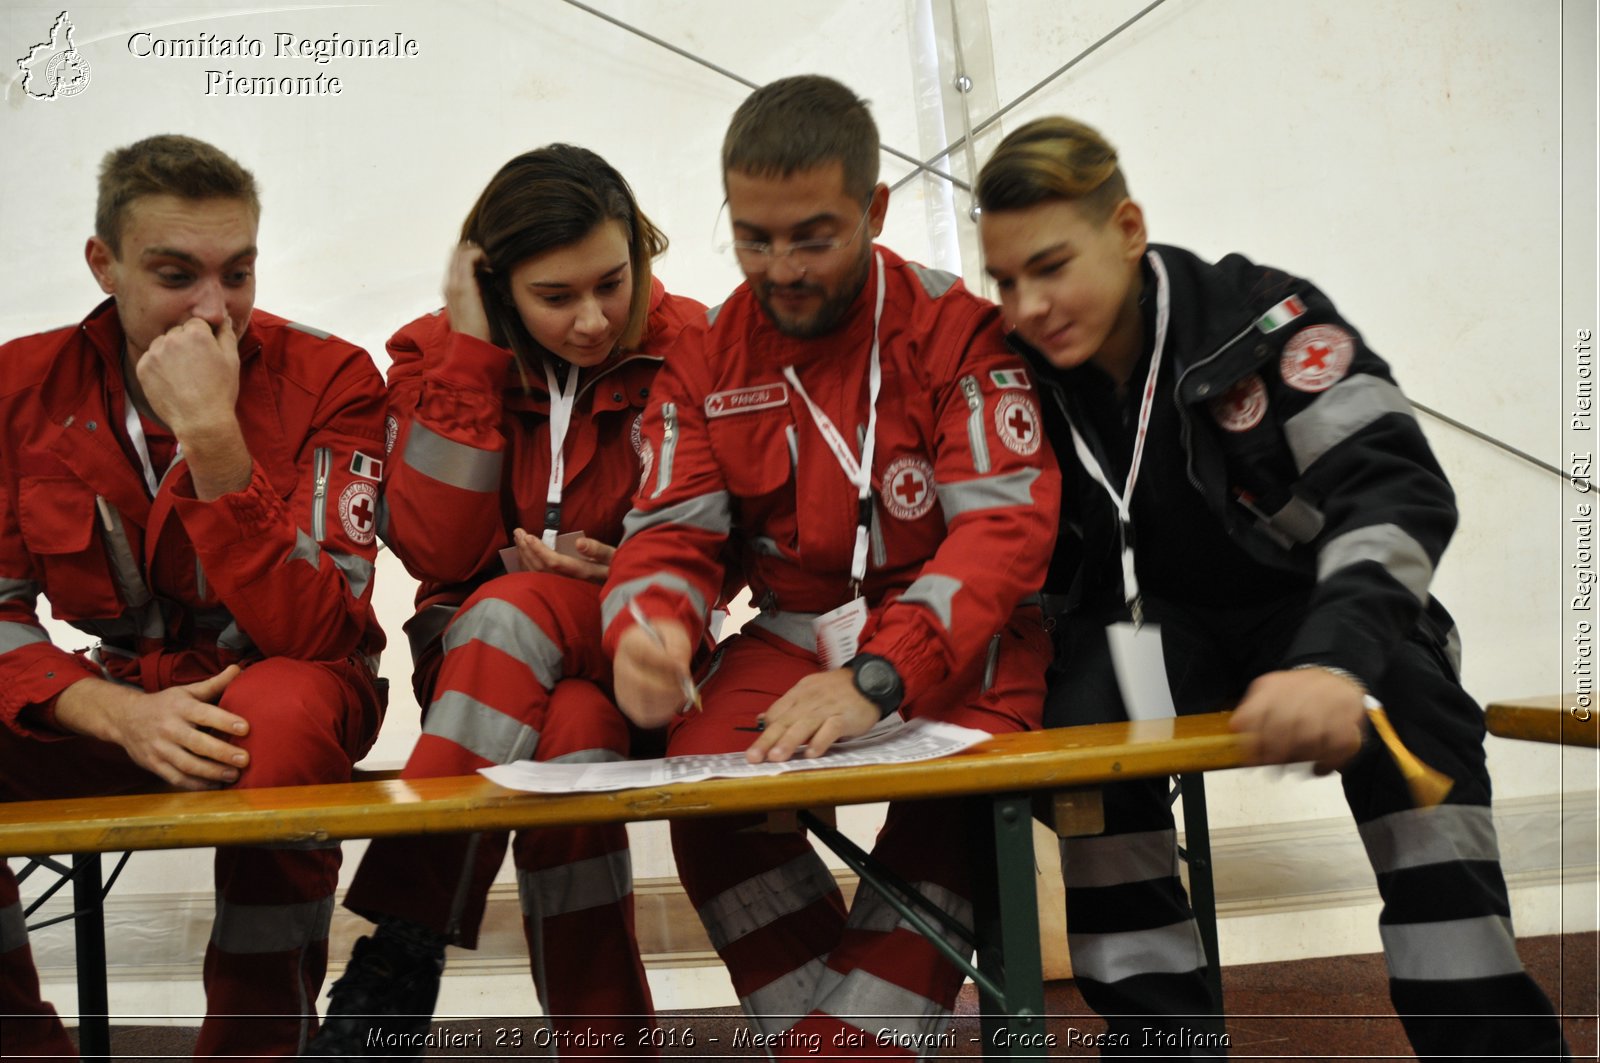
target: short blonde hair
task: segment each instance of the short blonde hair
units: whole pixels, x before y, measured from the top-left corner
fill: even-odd
[[[1048,200],[1064,200],[1078,203],[1093,222],[1102,223],[1128,194],[1127,183],[1121,171],[1115,149],[1092,127],[1068,118],[1056,116],[1036,119],[1008,134],[980,171],[976,189],[980,209],[999,211],[1023,209]]]

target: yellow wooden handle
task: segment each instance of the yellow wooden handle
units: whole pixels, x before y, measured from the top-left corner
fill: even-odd
[[[1369,719],[1406,781],[1414,802],[1419,807],[1433,807],[1442,802],[1453,786],[1453,780],[1443,773],[1426,765],[1403,745],[1382,707],[1374,704],[1367,708]]]

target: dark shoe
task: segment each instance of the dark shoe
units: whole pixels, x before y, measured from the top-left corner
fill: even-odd
[[[416,955],[380,935],[357,940],[346,972],[330,987],[328,1010],[319,1031],[302,1055],[339,1058],[369,1057],[421,1058],[437,998],[444,959]]]

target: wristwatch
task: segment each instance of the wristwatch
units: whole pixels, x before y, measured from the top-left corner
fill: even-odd
[[[878,708],[881,719],[898,710],[904,695],[904,687],[901,678],[895,668],[887,659],[873,654],[862,653],[856,655],[849,663],[855,687],[860,694]]]

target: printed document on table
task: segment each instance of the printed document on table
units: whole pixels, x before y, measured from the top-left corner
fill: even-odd
[[[987,732],[921,719],[886,727],[880,726],[860,737],[834,744],[821,758],[799,758],[779,763],[748,764],[743,752],[597,763],[544,763],[522,761],[479,769],[491,781],[509,789],[545,793],[595,792],[666,785],[707,779],[771,776],[799,770],[913,762],[938,758],[962,751],[991,737]]]

